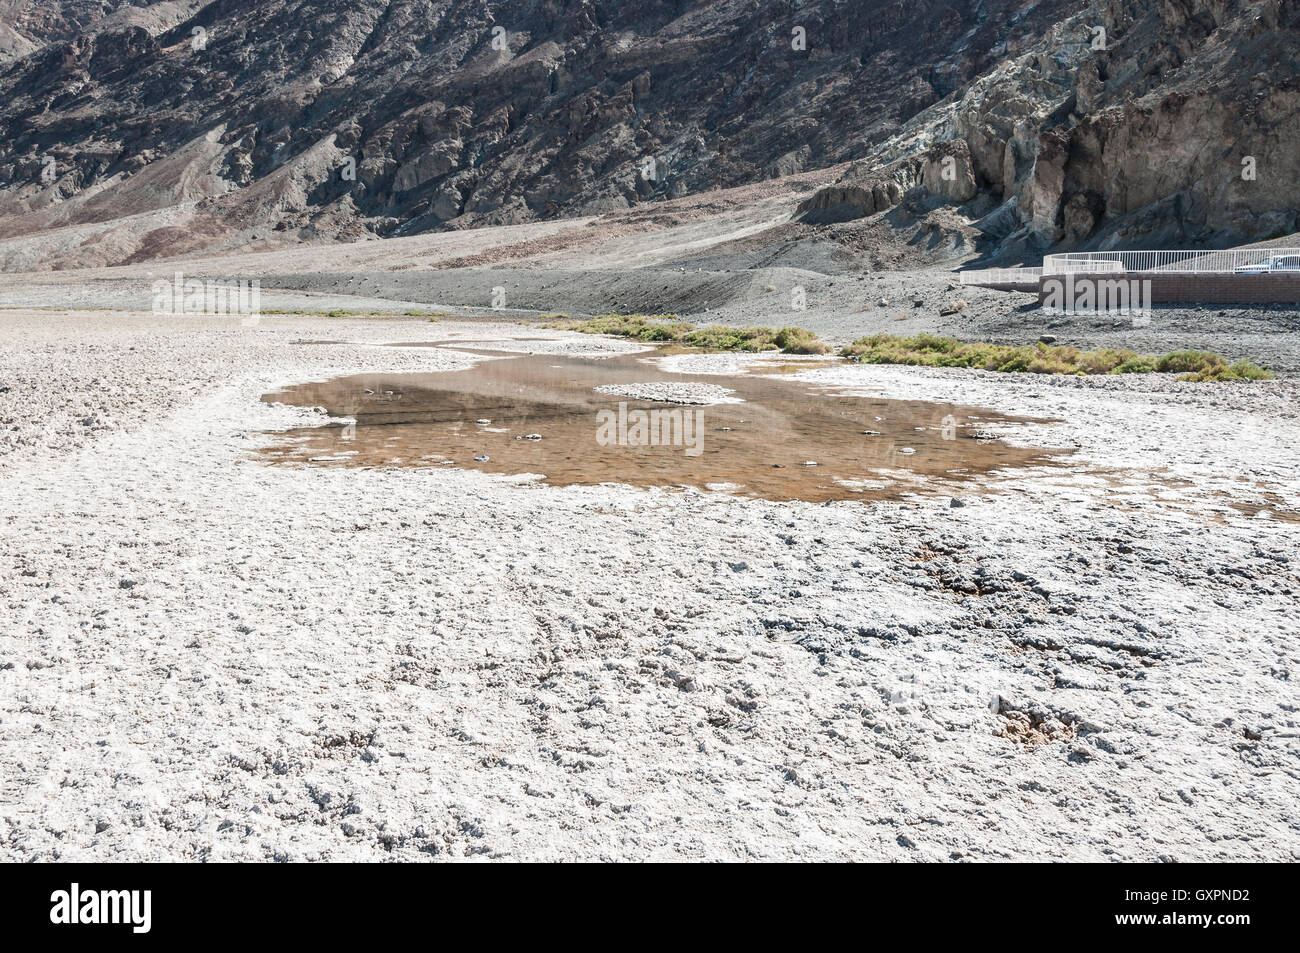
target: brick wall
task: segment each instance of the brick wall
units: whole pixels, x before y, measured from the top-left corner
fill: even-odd
[[[1098,281],[1150,281],[1151,302],[1157,303],[1254,304],[1279,303],[1300,305],[1300,272],[1283,272],[1254,275],[1220,274],[1187,274],[1140,272],[1134,273],[1112,272],[1103,274],[1075,274],[1073,288],[1077,297],[1086,283]],[[1047,298],[1046,282],[1054,280],[1064,281],[1064,274],[1040,277],[1038,288],[1040,304]]]
[[[1005,292],[1014,292],[1035,293],[1038,289],[1038,281],[1035,279],[1031,281],[1005,282],[980,282],[974,287],[982,287]]]

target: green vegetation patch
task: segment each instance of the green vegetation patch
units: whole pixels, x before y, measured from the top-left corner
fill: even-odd
[[[1142,355],[1126,349],[1101,349],[1085,352],[1070,346],[1050,346],[1040,342],[1031,346],[1020,346],[961,342],[954,338],[924,333],[911,337],[877,334],[861,338],[842,348],[839,355],[860,363],[973,368],[1002,372],[1087,375],[1160,372],[1180,374],[1179,380],[1199,382],[1272,379],[1274,374],[1244,359],[1231,363],[1211,352],[1189,351],[1173,352],[1162,356]]]
[[[396,316],[397,312],[361,311],[342,309],[319,310],[301,309],[261,309],[260,313],[264,315],[297,315],[318,316],[335,318],[354,317],[391,317]],[[432,311],[408,310],[400,313],[404,316],[426,317],[433,321],[445,316],[447,312]]]
[[[716,325],[700,328],[679,320],[677,315],[632,315],[606,314],[584,321],[565,321],[544,325],[549,328],[583,333],[612,335],[650,343],[675,343],[703,348],[749,352],[777,351],[790,354],[825,354],[831,349],[810,331],[797,327],[768,328],[764,327],[738,328]]]

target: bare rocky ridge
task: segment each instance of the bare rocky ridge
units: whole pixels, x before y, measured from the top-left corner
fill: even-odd
[[[1058,25],[1021,57],[1009,57],[950,100],[921,113],[894,139],[800,207],[807,220],[864,217],[898,206],[908,194],[933,204],[936,196],[978,230],[981,252],[1031,257],[1048,248],[1223,246],[1295,233],[1300,189],[1300,10],[1277,0],[1190,0],[1174,3],[1114,0],[1088,7]],[[945,149],[955,160],[941,188],[936,186],[933,165]]]
[[[1278,0],[1047,2],[810,3],[793,12],[781,4],[586,3],[570,6],[436,2],[259,3],[225,0],[160,31],[181,5],[130,6],[97,21],[72,3],[44,26],[50,42],[17,60],[0,82],[0,238],[36,240],[0,250],[6,270],[122,263],[183,253],[551,219],[576,214],[615,214],[676,197],[856,160],[843,179],[799,208],[808,224],[876,217],[906,241],[942,245],[952,259],[976,254],[1029,257],[1048,247],[1222,245],[1274,237],[1297,230],[1300,12]],[[791,49],[795,26],[805,29],[807,49]],[[54,157],[54,182],[41,181],[46,155]],[[1255,178],[1241,176],[1248,156]]]
[[[0,236],[25,236],[77,226],[77,251],[56,256],[60,265],[118,263],[210,247],[237,247],[256,241],[408,234],[435,228],[517,222],[601,211],[799,172],[863,156],[913,115],[965,87],[1008,52],[1034,40],[1074,3],[1056,0],[1030,5],[1017,0],[817,2],[792,10],[781,3],[586,3],[569,5],[423,1],[404,3],[225,0],[156,36],[141,27],[81,34],[35,50],[0,77]],[[54,183],[39,178],[48,154],[56,161]],[[795,27],[805,30],[806,49],[793,49]],[[356,162],[355,181],[340,174],[348,158]],[[206,31],[203,49],[192,48],[195,29]],[[9,262],[9,267],[51,267],[42,262]]]
[[[19,58],[47,44],[70,41],[82,33],[119,30],[131,27],[141,27],[155,35],[185,20],[204,4],[199,0],[0,0],[0,64]]]

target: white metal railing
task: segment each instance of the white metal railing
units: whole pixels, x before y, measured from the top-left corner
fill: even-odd
[[[1300,272],[1300,248],[1256,248],[1213,251],[1150,251],[1072,252],[1049,255],[1044,258],[1042,273],[1046,275],[1073,273],[1139,272],[1212,273],[1229,273]]]
[[[959,272],[959,280],[961,285],[979,285],[1013,283],[1037,283],[1038,279],[1043,272],[1043,268],[993,268]]]

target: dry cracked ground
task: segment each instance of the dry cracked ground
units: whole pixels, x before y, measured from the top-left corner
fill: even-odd
[[[459,469],[269,467],[254,451],[320,413],[262,403],[259,396],[285,384],[365,371],[442,371],[481,359],[452,349],[375,347],[376,343],[526,337],[518,348],[605,354],[630,344],[499,323],[265,315],[260,323],[120,311],[0,311],[0,857],[9,860],[451,859],[1292,860],[1300,859],[1297,690],[1300,474],[1294,378],[1258,384],[1183,385],[1145,375],[1089,381],[837,364],[805,373],[845,392],[952,401],[1049,421],[1002,428],[1010,443],[1074,450],[1067,465],[993,474],[953,495],[927,489],[889,501],[775,502],[698,490],[568,486]],[[728,370],[733,357],[674,358],[702,374]]]

